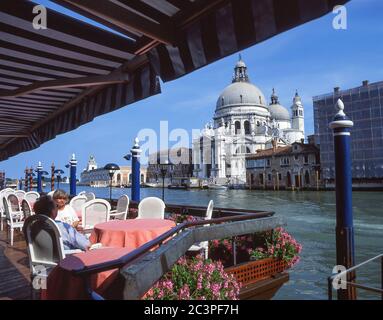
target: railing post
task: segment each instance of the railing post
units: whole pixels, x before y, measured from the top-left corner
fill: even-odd
[[[37,172],[37,192],[41,193],[42,191],[42,170],[43,168],[40,161],[39,162],[36,170]]]
[[[237,257],[236,242],[236,237],[234,237],[236,236],[232,237],[232,243],[233,259],[233,264],[234,266],[237,265]]]
[[[352,175],[351,171],[350,134],[350,130],[353,126],[353,122],[348,118],[344,112],[344,105],[340,98],[335,106],[338,112],[335,116],[333,122],[330,123],[330,127],[333,131],[334,139],[335,167],[336,199],[336,243],[337,265],[341,265],[348,269],[354,266],[354,237],[352,207]],[[354,287],[347,286],[347,289],[339,289],[337,293],[339,300],[345,300],[356,299],[356,291]],[[351,283],[354,279],[355,273],[353,271],[347,279]]]
[[[76,197],[76,174],[77,160],[75,159],[75,155],[73,152],[72,157],[72,158],[69,163],[70,165],[70,195],[74,197],[75,195]]]
[[[138,138],[135,138],[135,143],[131,150],[132,158],[132,176],[131,193],[131,197],[133,201],[140,202],[140,155],[142,151],[143,150],[140,150],[138,142],[139,142]]]

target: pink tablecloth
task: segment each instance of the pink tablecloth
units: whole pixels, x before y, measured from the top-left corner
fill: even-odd
[[[95,226],[90,239],[92,243],[102,242],[103,246],[114,247],[122,247],[134,249],[150,241],[174,227],[175,227],[175,222],[169,220],[157,219],[131,219],[127,220],[113,220],[108,222],[95,225]]]
[[[103,248],[89,251],[68,256],[63,260],[50,273],[48,277],[47,290],[43,297],[46,299],[89,299],[89,295],[87,294],[84,279],[73,275],[71,271],[81,269],[85,266],[89,267],[96,264],[112,260],[117,259],[129,253],[132,249],[124,248]],[[118,281],[119,274],[118,269],[93,274],[91,280],[93,290],[103,296],[108,292],[109,298],[118,298],[122,291],[123,281]]]

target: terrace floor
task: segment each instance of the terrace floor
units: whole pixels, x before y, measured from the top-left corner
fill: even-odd
[[[7,234],[6,230],[0,231],[0,300],[31,299],[29,262],[27,256],[26,245],[22,233],[15,230],[14,244],[13,248],[7,241]]]

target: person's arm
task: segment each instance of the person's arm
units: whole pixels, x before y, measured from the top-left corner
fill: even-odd
[[[91,244],[89,240],[82,234],[77,231],[76,229],[71,226],[69,226],[70,228],[70,239],[72,246],[76,248],[76,249],[80,249],[84,251],[88,250]]]

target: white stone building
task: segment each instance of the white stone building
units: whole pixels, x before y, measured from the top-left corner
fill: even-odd
[[[261,149],[270,148],[272,140],[276,140],[280,146],[287,145],[304,139],[304,108],[298,93],[296,93],[291,107],[292,113],[291,117],[288,110],[280,104],[274,88],[269,105],[261,90],[249,81],[246,64],[240,58],[235,67],[232,83],[226,87],[218,98],[213,119],[202,131],[200,137],[193,141],[193,152],[194,174],[197,178],[214,180],[218,183],[224,183],[228,182],[234,185],[242,185],[246,183],[246,173],[245,160],[246,154],[255,153]]]

